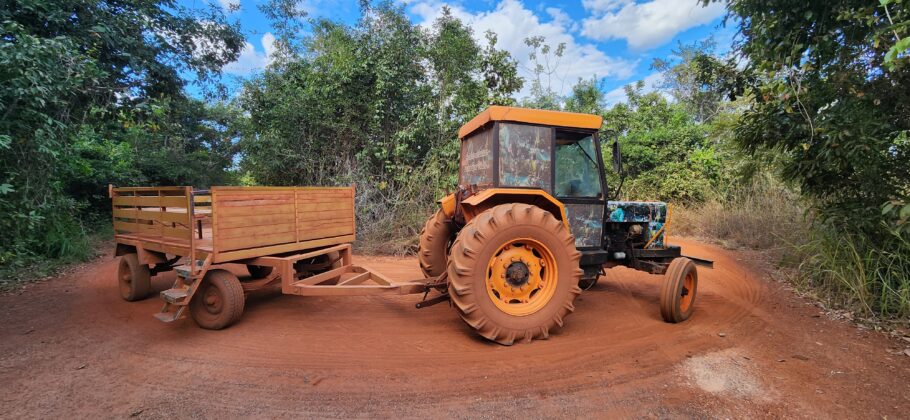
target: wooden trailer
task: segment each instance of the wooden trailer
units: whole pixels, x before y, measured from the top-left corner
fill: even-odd
[[[121,296],[128,301],[143,299],[151,294],[150,276],[175,269],[178,277],[170,289],[160,292],[163,305],[156,317],[165,323],[180,319],[186,308],[201,327],[212,329],[224,328],[237,321],[242,313],[246,293],[279,284],[283,293],[305,296],[392,294],[424,293],[438,287],[436,279],[396,283],[366,268],[352,264],[351,245],[355,238],[354,187],[213,187],[209,190],[195,190],[191,187],[111,187],[108,192],[112,200],[116,248],[115,255],[121,257],[117,275]],[[228,263],[245,264],[251,276],[240,278],[222,266]]]

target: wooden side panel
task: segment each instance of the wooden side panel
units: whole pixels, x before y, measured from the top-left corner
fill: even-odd
[[[320,190],[298,190],[297,195],[297,227],[299,240],[309,240],[326,238],[336,236],[355,235],[354,212],[354,188],[328,188]]]
[[[151,240],[169,240],[188,241],[192,235],[192,230],[189,213],[190,209],[188,194],[189,187],[125,187],[111,189],[113,224],[116,234],[136,234]]]
[[[355,233],[354,212],[354,188],[344,187],[212,187],[213,224],[215,228],[213,236],[215,252],[227,252],[262,247],[309,242],[337,237],[340,244]]]
[[[241,189],[219,188],[213,195],[213,211],[217,226],[217,232],[214,236],[214,248],[219,251],[228,251],[296,242],[295,231],[295,194],[293,189],[281,190],[262,189],[250,187]]]

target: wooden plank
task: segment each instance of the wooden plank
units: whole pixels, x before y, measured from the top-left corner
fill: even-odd
[[[349,221],[352,210],[348,209],[349,210],[334,210],[312,211],[298,213],[297,221],[313,221],[333,219],[345,219]]]
[[[342,227],[337,227],[325,228],[308,231],[301,230],[300,239],[302,241],[306,240],[323,238],[342,235],[354,235],[354,228],[350,226],[344,226]]]
[[[187,204],[187,200],[186,196],[117,196],[113,198],[113,206],[120,206],[155,207],[177,207],[186,208]]]
[[[215,263],[223,263],[238,260],[303,250],[317,248],[325,246],[352,243],[355,239],[355,235],[345,235],[327,238],[322,238],[314,240],[304,240],[292,243],[239,250],[230,251],[219,249],[215,259]]]
[[[290,201],[294,199],[294,194],[292,191],[287,193],[265,193],[223,194],[219,195],[218,201],[221,202],[239,201],[258,200],[286,200]]]
[[[141,210],[137,208],[114,208],[113,213],[113,217],[129,219],[155,221],[166,223],[172,223],[170,222],[186,224],[188,221],[186,212],[163,212],[156,210]]]
[[[219,237],[215,237],[215,248],[219,251],[225,251],[251,248],[290,243],[294,242],[295,236],[293,230],[286,232],[231,238],[223,238],[225,229],[219,229]]]
[[[112,192],[151,192],[164,191],[183,192],[185,187],[181,186],[165,186],[163,187],[116,187],[112,188]]]
[[[219,236],[217,240],[247,237],[251,238],[253,237],[266,236],[279,233],[292,232],[295,230],[295,226],[292,221],[291,223],[286,223],[263,226],[257,226],[230,228],[226,228],[222,225],[219,229]]]
[[[221,219],[227,217],[272,214],[294,214],[294,204],[267,205],[259,206],[231,207],[226,207],[222,206],[222,203],[215,203],[216,209],[213,213],[216,219]]]
[[[303,213],[323,211],[353,211],[353,206],[350,202],[344,201],[322,202],[317,203],[298,200],[297,203],[298,212]]]
[[[210,195],[195,195],[193,196],[194,200],[194,203],[200,204],[203,203],[211,203],[212,199]]]
[[[297,223],[303,233],[304,231],[311,229],[315,229],[332,227],[349,226],[353,227],[349,218],[339,217],[341,218],[334,218],[321,220],[307,221],[302,221]]]
[[[215,190],[226,193],[227,192],[240,191],[244,192],[257,191],[294,191],[292,190],[307,191],[334,190],[351,190],[351,187],[340,187],[304,186],[282,187],[260,187],[238,186],[216,186],[211,188],[211,190]]]
[[[225,229],[243,227],[264,226],[287,223],[295,223],[295,218],[293,213],[279,213],[277,214],[261,214],[245,216],[219,217],[219,226]]]
[[[177,238],[189,240],[193,233],[191,229],[187,228],[175,228],[164,226],[162,229],[162,235],[164,236]]]
[[[294,202],[292,198],[286,199],[273,199],[253,200],[249,199],[234,201],[227,201],[219,199],[219,204],[222,208],[241,207],[257,207],[273,205],[294,205]]]
[[[153,234],[160,235],[160,226],[152,225],[143,223],[119,221],[115,220],[113,224],[115,231],[120,231],[142,233],[149,233]]]

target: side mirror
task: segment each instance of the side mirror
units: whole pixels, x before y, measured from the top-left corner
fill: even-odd
[[[612,147],[612,163],[613,169],[616,173],[621,175],[623,171],[622,164],[622,158],[620,148],[618,141],[614,141]]]

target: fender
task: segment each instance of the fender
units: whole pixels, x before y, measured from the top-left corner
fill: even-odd
[[[500,204],[521,203],[537,206],[551,213],[556,219],[562,221],[568,230],[569,227],[564,205],[558,200],[543,190],[535,189],[501,188],[491,188],[482,191],[461,201],[462,210],[465,216],[465,222],[469,221],[484,211]],[[453,194],[443,198],[440,202],[447,215],[446,208],[447,200],[451,202],[450,206],[454,215],[455,198]]]

